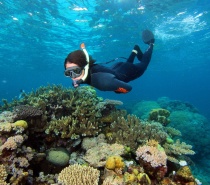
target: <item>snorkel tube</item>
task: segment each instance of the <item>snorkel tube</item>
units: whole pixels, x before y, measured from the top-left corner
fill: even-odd
[[[85,49],[85,45],[83,42],[80,46],[84,53],[86,57],[87,64],[84,68],[84,75],[81,79],[83,83],[86,79],[88,75],[89,67],[89,56],[87,50]]]

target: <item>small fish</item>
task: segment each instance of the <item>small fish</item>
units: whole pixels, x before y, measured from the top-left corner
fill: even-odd
[[[25,90],[21,89],[20,92],[19,97],[18,95],[18,99],[19,99],[23,98],[26,93],[25,94]]]
[[[187,166],[187,162],[183,160],[180,160],[179,162],[180,166]]]

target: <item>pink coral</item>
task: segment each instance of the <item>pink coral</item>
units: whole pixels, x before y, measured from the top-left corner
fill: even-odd
[[[146,163],[149,163],[153,168],[162,166],[166,166],[167,156],[164,150],[161,150],[154,146],[150,146],[144,145],[145,146],[141,146],[137,149],[136,154],[137,157],[135,158],[138,160],[142,160]]]
[[[5,143],[0,147],[0,151],[4,150],[5,149],[9,150],[13,150],[17,149],[18,146],[22,144],[24,140],[23,136],[19,135],[15,135],[17,136],[9,137]]]

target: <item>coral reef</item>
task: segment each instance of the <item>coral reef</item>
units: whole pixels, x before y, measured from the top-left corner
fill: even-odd
[[[71,185],[69,184],[79,185],[83,184],[84,185],[98,185],[100,172],[98,170],[91,167],[83,166],[75,164],[76,165],[70,165],[70,166],[65,168],[59,173],[58,178],[58,182],[63,184],[64,185]]]
[[[192,183],[196,184],[196,179],[192,173],[185,167],[180,167],[180,161],[186,160],[188,168],[194,161],[187,155],[193,155],[192,146],[181,141],[186,135],[186,131],[182,133],[173,126],[176,120],[174,115],[176,115],[172,108],[175,107],[177,111],[182,107],[188,108],[188,111],[193,111],[194,119],[198,120],[198,113],[189,105],[178,106],[179,102],[174,102],[168,105],[165,100],[158,101],[166,107],[162,107],[156,102],[141,102],[139,105],[147,107],[134,107],[142,112],[137,114],[142,116],[145,120],[141,119],[135,115],[127,114],[126,110],[118,109],[122,102],[115,100],[104,100],[96,95],[96,91],[90,87],[80,87],[76,89],[71,89],[65,88],[59,85],[50,85],[38,89],[28,94],[24,94],[23,98],[9,102],[3,99],[3,105],[0,105],[0,169],[1,173],[0,178],[0,184],[26,184],[43,185],[74,184],[133,185],[138,184],[147,185],[152,184],[163,185],[168,183],[174,185]],[[172,122],[168,124],[168,113],[166,109],[171,111],[170,120],[172,117]],[[194,126],[200,128],[198,122],[190,122]],[[153,113],[149,115],[152,109],[157,109]],[[164,119],[157,119],[164,115]],[[177,126],[182,125],[178,121]],[[185,118],[181,116],[181,120]]]

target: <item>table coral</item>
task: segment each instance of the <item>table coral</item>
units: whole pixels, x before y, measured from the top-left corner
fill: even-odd
[[[75,165],[71,165],[65,168],[59,173],[58,178],[58,182],[61,183],[63,184],[61,185],[68,185],[72,184],[77,185],[98,185],[100,172],[98,172],[100,171],[91,167],[83,166],[76,164]]]

